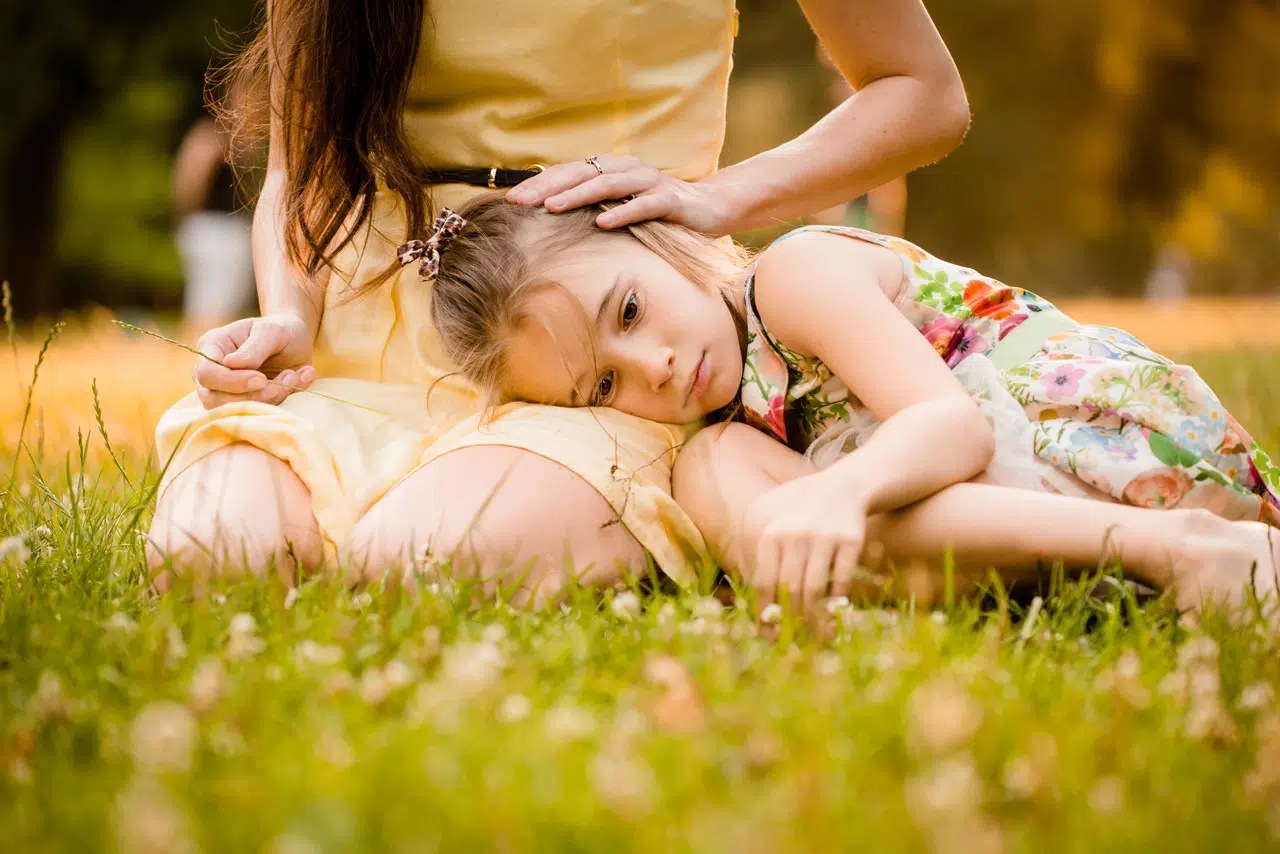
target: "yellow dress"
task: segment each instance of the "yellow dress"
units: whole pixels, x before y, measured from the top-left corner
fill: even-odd
[[[236,402],[206,412],[193,394],[174,404],[157,425],[157,444],[162,459],[172,458],[163,485],[202,456],[234,442],[251,443],[288,462],[312,492],[314,513],[332,554],[339,554],[353,525],[387,490],[422,466],[452,450],[475,445],[506,445],[535,452],[574,471],[601,493],[664,572],[681,584],[690,582],[707,551],[697,529],[670,497],[671,463],[692,428],[655,424],[610,410],[565,409],[524,404],[507,404],[486,424],[479,419],[480,395],[454,375],[430,323],[430,287],[410,268],[366,297],[347,301],[348,290],[387,267],[404,235],[398,200],[380,193],[371,225],[337,257],[315,346],[315,363],[320,376],[313,389],[349,402],[343,403],[306,393],[292,395],[280,406]],[[677,177],[694,180],[714,172],[723,140],[726,95],[736,17],[733,0],[565,0],[531,3],[514,0],[431,0],[424,41],[406,107],[405,125],[425,165],[523,167],[572,161],[596,153],[632,154]],[[433,188],[436,205],[454,206],[480,190],[463,185]]]

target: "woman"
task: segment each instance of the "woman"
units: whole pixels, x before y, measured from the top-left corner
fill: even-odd
[[[240,80],[254,87],[241,103],[271,105],[269,168],[254,224],[255,264],[262,314],[210,331],[199,344],[210,358],[195,365],[196,393],[169,410],[158,428],[158,445],[169,464],[150,535],[149,561],[162,588],[170,569],[203,575],[229,565],[286,576],[342,552],[367,573],[430,554],[458,556],[490,578],[520,580],[524,594],[554,595],[574,566],[582,583],[608,584],[649,556],[676,582],[689,582],[706,554],[701,535],[670,497],[670,463],[692,429],[652,423],[620,413],[511,404],[481,428],[478,392],[452,373],[429,323],[429,290],[391,270],[399,242],[423,234],[434,207],[459,204],[481,185],[507,183],[532,163],[559,163],[513,188],[511,201],[560,211],[609,198],[636,198],[600,217],[602,227],[661,217],[710,234],[724,234],[826,208],[944,155],[964,137],[969,113],[956,68],[919,0],[802,0],[806,16],[857,93],[797,139],[716,173],[736,16],[732,1],[639,3],[623,9],[602,0],[561,0],[554,14],[539,4],[403,0],[369,3],[357,20],[348,20],[325,0],[277,0],[262,33],[245,57]]]

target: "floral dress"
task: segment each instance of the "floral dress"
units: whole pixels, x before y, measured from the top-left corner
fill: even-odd
[[[989,356],[1002,340],[1036,313],[1057,311],[1044,298],[934,257],[905,241],[852,228],[817,226],[791,232],[780,240],[807,230],[827,231],[878,244],[902,258],[905,285],[895,304],[944,359],[990,421],[996,433],[996,453],[986,479],[1003,485],[1117,501],[1149,508],[1202,507],[1230,519],[1256,519],[1280,526],[1280,468],[1261,450],[1192,368],[1169,361],[1121,330],[1065,321],[1067,329],[1046,336],[1032,356],[1010,367],[997,367]],[[747,349],[740,397],[748,422],[773,435],[823,467],[864,443],[879,423],[822,361],[794,353],[771,336],[755,306],[753,277],[746,285]]]

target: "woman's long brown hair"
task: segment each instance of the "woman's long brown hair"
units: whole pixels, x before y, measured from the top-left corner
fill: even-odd
[[[266,17],[253,39],[214,81],[217,112],[238,151],[268,138],[272,120],[277,124],[285,167],[284,234],[288,258],[300,270],[313,277],[369,221],[378,179],[403,200],[408,235],[423,233],[430,199],[419,175],[421,165],[404,131],[403,112],[426,18],[425,0],[265,0]],[[377,285],[385,276],[365,286]]]

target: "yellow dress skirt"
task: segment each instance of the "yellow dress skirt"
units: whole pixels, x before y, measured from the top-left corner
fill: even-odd
[[[339,557],[354,525],[383,495],[423,466],[458,448],[495,445],[524,449],[565,466],[597,490],[666,575],[681,584],[690,583],[707,555],[702,536],[669,494],[675,453],[696,427],[656,424],[608,409],[573,409],[512,403],[483,418],[481,395],[451,371],[430,321],[430,288],[411,266],[366,296],[351,300],[351,292],[393,263],[396,246],[406,238],[400,204],[383,193],[377,200],[372,221],[335,259],[315,348],[316,393],[295,393],[278,406],[244,401],[206,411],[193,393],[165,413],[156,431],[160,458],[169,463],[161,489],[197,460],[232,443],[252,444],[288,463],[312,493],[313,510],[332,557]],[[540,5],[504,0],[434,1],[406,110],[406,126],[424,163],[434,166],[497,166],[515,168],[606,153],[632,154],[680,178],[695,179],[713,172],[723,139],[725,99],[736,16],[732,0],[639,0],[624,7],[608,0],[562,0]],[[456,206],[477,189],[453,186],[434,189],[436,205]]]

